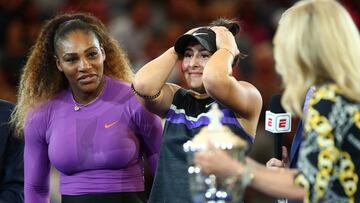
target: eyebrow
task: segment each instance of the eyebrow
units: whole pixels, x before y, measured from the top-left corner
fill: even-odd
[[[89,50],[96,48],[94,49],[99,50],[97,46],[92,46],[88,48],[83,52],[87,53],[85,52],[91,51]],[[76,53],[64,53],[62,57],[64,57],[68,55],[76,55]]]

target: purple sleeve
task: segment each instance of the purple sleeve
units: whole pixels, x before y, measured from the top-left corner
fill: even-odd
[[[311,96],[315,89],[315,86],[311,86],[307,92],[305,98],[305,99],[303,107],[303,112],[306,112],[307,111],[307,107],[308,107]]]
[[[140,105],[137,111],[136,118],[137,132],[140,136],[144,147],[142,150],[145,152],[149,165],[151,174],[154,175],[156,170],[157,164],[159,157],[160,148],[162,137],[162,130],[163,132],[162,126],[161,119],[156,115],[147,111],[144,107]]]
[[[24,156],[24,170],[25,186],[24,184],[25,202],[28,203],[49,203],[49,186],[50,162],[48,156],[48,146],[45,138],[46,126],[46,122],[42,113],[37,113],[35,114],[29,114],[27,121],[24,128],[25,143]]]

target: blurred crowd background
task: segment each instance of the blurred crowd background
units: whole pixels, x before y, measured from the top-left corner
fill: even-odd
[[[280,77],[275,73],[272,49],[272,40],[279,18],[284,10],[293,4],[297,0],[9,0],[0,0],[0,98],[16,103],[16,93],[22,68],[44,22],[51,17],[57,14],[67,12],[89,12],[100,18],[107,27],[112,35],[127,52],[134,72],[138,70],[143,64],[159,55],[168,48],[172,46],[177,37],[194,27],[206,25],[213,20],[219,17],[225,17],[238,20],[241,26],[238,44],[240,51],[248,56],[240,62],[239,68],[234,69],[234,74],[237,79],[248,81],[258,88],[263,98],[264,112],[267,108],[272,94],[282,90]],[[263,163],[273,156],[272,136],[264,131],[264,113],[261,115],[256,140],[251,152],[251,156]],[[340,0],[350,13],[360,29],[360,0]],[[274,200],[262,194],[250,190],[247,194],[248,202],[274,202]],[[172,75],[170,81],[185,86],[178,67]],[[54,202],[58,202],[58,196],[57,187],[52,187]],[[289,146],[291,141],[292,133],[286,136],[285,144]],[[292,131],[295,131],[297,119],[294,119]],[[56,173],[54,179],[56,183]]]

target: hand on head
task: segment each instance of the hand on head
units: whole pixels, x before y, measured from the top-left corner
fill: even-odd
[[[282,146],[282,160],[276,159],[277,158],[272,158],[266,163],[266,167],[271,169],[282,168],[289,168],[290,163],[289,160],[287,149],[285,146]]]
[[[236,43],[236,41],[234,36],[226,27],[222,26],[214,26],[209,29],[212,29],[216,34],[216,43],[217,49],[219,49],[223,48],[229,50],[233,55],[234,56],[238,55],[240,53]]]

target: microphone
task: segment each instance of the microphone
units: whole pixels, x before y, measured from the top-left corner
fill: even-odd
[[[273,133],[274,137],[274,152],[275,158],[279,159],[280,161],[282,158],[282,138],[286,132],[290,132],[291,130],[291,114],[285,112],[281,105],[281,94],[276,94],[272,96],[270,103],[270,110],[266,111],[265,120],[265,130],[270,132]]]

